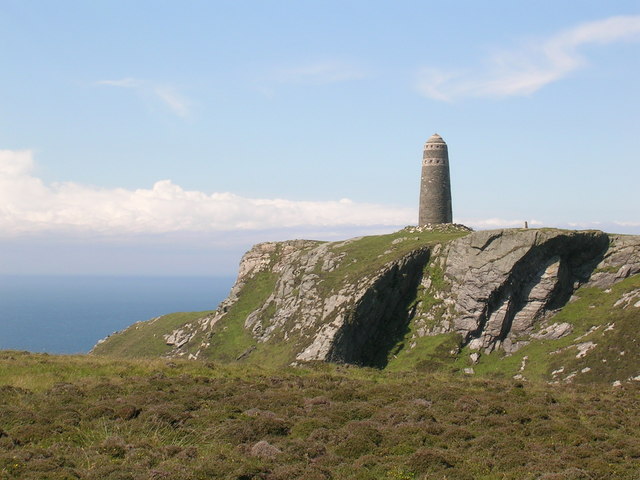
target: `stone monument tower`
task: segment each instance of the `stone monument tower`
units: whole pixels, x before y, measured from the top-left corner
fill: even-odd
[[[418,225],[452,223],[452,207],[448,153],[447,145],[441,137],[436,133],[429,138],[425,144],[422,163],[419,212],[419,220]]]

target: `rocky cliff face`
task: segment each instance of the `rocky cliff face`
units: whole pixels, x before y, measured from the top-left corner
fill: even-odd
[[[451,321],[453,329],[462,334],[464,343],[468,343],[472,349],[481,349],[488,353],[493,350],[501,347],[510,352],[527,342],[536,329],[545,328],[547,337],[556,338],[570,331],[570,326],[550,324],[545,319],[567,303],[576,289],[589,281],[591,275],[604,258],[610,243],[609,237],[601,232],[563,232],[546,230],[517,231],[501,230],[479,232],[451,243],[445,250],[441,263],[451,284],[451,292],[455,300],[455,309]]]
[[[513,354],[533,342],[559,339],[575,333],[576,322],[558,320],[558,312],[577,298],[576,291],[591,287],[606,291],[619,282],[640,273],[640,237],[605,234],[597,231],[567,231],[548,229],[482,231],[471,233],[461,227],[446,227],[442,230],[408,228],[391,235],[353,239],[343,242],[327,243],[301,240],[258,244],[241,260],[238,278],[229,296],[213,314],[166,332],[164,337],[169,349],[167,356],[266,361],[274,356],[286,362],[329,361],[384,367],[396,351],[413,349],[423,338],[453,335],[458,339],[455,353],[463,350],[471,352],[472,364],[481,356],[496,351]]]
[[[286,343],[292,361],[330,361],[382,366],[386,364],[388,351],[405,333],[416,308],[416,299],[433,247],[469,233],[467,227],[444,227],[441,231],[410,229],[386,236],[358,238],[333,243],[299,240],[258,244],[242,257],[237,280],[229,296],[213,314],[167,333],[165,337],[171,350],[167,355],[194,358],[215,357],[215,340],[225,336],[229,323],[241,324],[245,334],[250,336],[250,341],[236,342],[246,347],[233,358],[243,359],[255,356],[254,351],[265,345]],[[256,298],[257,283],[270,285],[262,298]],[[244,302],[254,304],[239,315],[240,304]]]

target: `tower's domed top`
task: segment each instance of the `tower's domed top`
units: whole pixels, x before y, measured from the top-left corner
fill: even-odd
[[[439,134],[435,133],[427,140],[427,142],[425,143],[430,144],[428,143],[434,144],[432,143],[444,144],[446,143]]]

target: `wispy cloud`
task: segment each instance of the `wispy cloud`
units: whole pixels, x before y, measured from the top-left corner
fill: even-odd
[[[159,100],[174,114],[181,117],[187,117],[190,112],[190,102],[173,87],[165,85],[159,85],[139,79],[128,77],[127,78],[112,80],[102,80],[95,82],[96,85],[135,89],[145,94],[150,95]]]
[[[300,227],[335,228],[354,226],[406,225],[414,221],[415,213],[412,209],[354,202],[348,199],[329,201],[298,201],[283,199],[248,198],[226,192],[210,194],[198,191],[188,191],[168,180],[159,180],[151,188],[130,190],[121,188],[107,189],[67,182],[49,185],[33,175],[34,163],[31,151],[0,151],[0,232],[5,236],[46,232],[70,233],[79,232],[118,236],[179,232],[216,232],[236,230],[258,230],[296,228]]]
[[[178,116],[185,117],[189,116],[189,102],[172,87],[156,87],[154,90],[155,94]]]
[[[565,77],[588,63],[581,50],[590,45],[604,45],[624,41],[640,41],[640,14],[614,17],[582,24],[556,34],[550,37],[524,43],[520,48],[498,52],[486,59],[483,67],[469,70],[448,71],[426,66],[419,72],[417,86],[418,91],[425,96],[437,100],[450,101],[466,97],[502,97],[532,94],[543,87]]]
[[[117,80],[104,80],[96,82],[96,84],[126,88],[137,88],[142,86],[142,81],[134,78],[124,78]]]
[[[364,70],[352,64],[334,60],[328,61],[318,61],[300,65],[277,69],[273,74],[274,80],[281,83],[291,83],[314,84],[319,85],[357,80],[365,77],[366,75]]]

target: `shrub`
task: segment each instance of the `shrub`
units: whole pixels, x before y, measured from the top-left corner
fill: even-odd
[[[106,439],[100,446],[99,451],[112,457],[113,458],[123,458],[128,450],[128,447],[123,438],[118,436],[111,436]]]
[[[421,448],[414,453],[409,459],[407,463],[409,468],[413,471],[419,473],[427,473],[452,468],[456,462],[452,454],[441,449],[427,448]]]
[[[377,427],[371,422],[351,422],[343,428],[343,432],[346,434],[346,438],[340,442],[335,452],[342,457],[355,459],[367,453],[371,453],[382,441],[383,437]]]
[[[324,426],[328,426],[329,422],[328,419],[320,418],[302,418],[295,423],[291,429],[291,436],[294,437],[306,438],[316,429]]]

